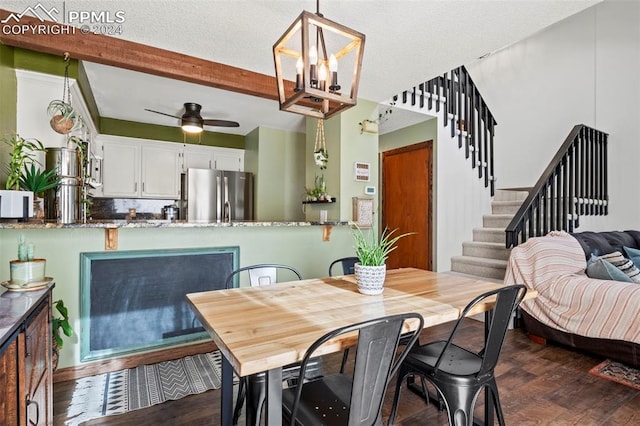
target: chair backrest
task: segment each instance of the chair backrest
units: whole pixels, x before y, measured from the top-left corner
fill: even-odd
[[[256,264],[237,269],[228,276],[225,282],[225,288],[228,289],[233,288],[234,278],[238,276],[241,272],[247,271],[251,286],[254,287],[273,284],[278,282],[278,271],[287,270],[292,272],[293,276],[297,277],[297,279],[302,279],[300,272],[291,266],[280,264]]]
[[[358,338],[352,383],[349,413],[349,425],[373,425],[379,415],[388,383],[390,379],[396,372],[423,329],[424,321],[421,315],[416,312],[383,317],[339,328],[328,333],[321,337],[307,350],[301,363],[301,370],[297,383],[303,383],[307,366],[315,351],[325,343],[343,334],[358,331]],[[291,413],[291,424],[294,425],[303,386],[298,386]],[[409,341],[398,356],[397,350],[401,335]],[[414,330],[403,334],[403,326],[410,321]]]
[[[354,274],[354,267],[355,263],[359,261],[358,257],[345,257],[334,260],[330,265],[329,268],[329,276],[333,276],[332,270],[335,264],[340,263],[342,268],[342,274]]]
[[[495,304],[488,332],[485,338],[484,348],[478,354],[482,356],[482,364],[477,375],[481,376],[493,370],[498,362],[498,358],[502,348],[508,327],[510,321],[513,313],[523,299],[526,294],[527,290],[526,286],[520,284],[518,285],[511,285],[481,294],[474,299],[466,306],[451,333],[440,356],[436,362],[434,370],[437,373],[441,362],[445,357],[448,348],[452,342],[459,327],[469,312],[478,304],[484,302],[489,298],[495,296]]]

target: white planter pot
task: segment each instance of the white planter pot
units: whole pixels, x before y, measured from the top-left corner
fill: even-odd
[[[377,295],[382,293],[384,289],[384,283],[386,275],[386,265],[378,266],[363,266],[355,262],[354,271],[359,292],[368,295]]]
[[[29,191],[4,190],[0,190],[0,218],[14,218],[18,219],[23,218],[27,218],[33,216],[33,192]],[[26,196],[27,200],[26,205],[24,200]]]

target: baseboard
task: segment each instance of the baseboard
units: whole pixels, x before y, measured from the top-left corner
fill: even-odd
[[[177,347],[151,352],[127,356],[119,358],[106,360],[70,367],[57,369],[53,375],[53,381],[54,383],[78,379],[84,377],[136,367],[142,365],[151,364],[180,358],[193,355],[210,352],[216,350],[217,346],[211,341],[207,342]]]

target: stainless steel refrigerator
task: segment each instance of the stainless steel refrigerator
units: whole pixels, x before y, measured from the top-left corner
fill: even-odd
[[[183,218],[190,222],[224,222],[253,220],[253,174],[246,172],[240,172],[190,168],[182,176],[182,206],[181,210]]]

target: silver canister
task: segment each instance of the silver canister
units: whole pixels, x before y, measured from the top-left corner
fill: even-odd
[[[163,211],[163,215],[165,220],[169,220],[173,221],[178,220],[179,216],[179,209],[176,204],[171,204],[173,205],[168,205],[164,206]]]
[[[60,223],[76,223],[79,218],[81,195],[81,168],[79,158],[79,154],[76,149],[62,148],[47,148],[46,157],[46,166],[47,170],[55,168],[60,179],[60,183],[56,189],[47,191],[45,198],[45,206],[46,218],[49,220],[54,220]]]

